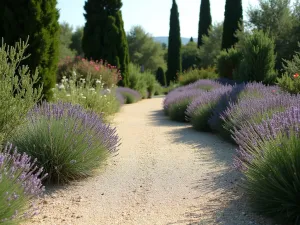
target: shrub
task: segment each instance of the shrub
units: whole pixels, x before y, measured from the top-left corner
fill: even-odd
[[[280,91],[280,88],[276,86],[266,86],[261,83],[259,83],[253,82],[255,83],[250,83],[246,84],[244,83],[233,86],[232,91],[228,92],[223,95],[213,111],[213,113],[211,117],[208,121],[211,129],[220,133],[225,132],[223,137],[228,137],[226,130],[224,132],[223,125],[223,121],[221,117],[224,111],[231,105],[235,104],[242,99],[247,98],[259,98],[261,99],[265,97],[272,96]]]
[[[193,126],[196,130],[205,131],[209,131],[210,129],[208,122],[208,120],[211,116],[214,108],[219,100],[220,100],[221,96],[230,91],[231,91],[232,87],[233,86],[225,86],[214,90],[210,92],[207,92],[194,99],[190,105],[188,107],[186,111],[187,119],[187,120],[191,122]]]
[[[181,89],[175,89],[175,90],[169,93],[164,100],[163,105],[165,114],[170,116],[171,119],[177,121],[183,122],[186,121],[185,112],[188,106],[194,98],[200,95],[206,91],[199,89],[194,89],[186,90],[182,91]]]
[[[222,84],[216,81],[212,80],[205,79],[201,79],[189,85],[183,87],[187,90],[192,89],[199,89],[208,91],[213,90],[219,88],[223,86]]]
[[[129,104],[134,103],[140,100],[141,100],[142,96],[136,91],[129,88],[119,87],[117,89],[117,93],[119,93],[123,96],[125,104]]]
[[[103,86],[104,85],[101,80],[97,80],[93,83],[88,75],[87,79],[81,78],[80,81],[76,82],[76,70],[73,71],[74,75],[69,79],[63,77],[61,84],[57,85],[54,91],[54,101],[59,102],[57,101],[69,102],[73,104],[79,104],[88,110],[92,110],[102,116],[103,119],[107,119],[111,115],[112,115],[118,111],[120,107],[120,102],[117,98],[114,88],[112,89],[104,89]]]
[[[187,71],[186,71],[179,76],[179,83],[182,85],[187,85],[195,82],[201,79],[216,79],[218,78],[218,74],[216,74],[215,69],[210,67],[206,69],[191,69]]]
[[[237,131],[234,135],[239,145],[238,154],[235,161],[235,166],[242,170],[245,175],[245,180],[244,187],[247,191],[254,206],[259,212],[278,217],[286,222],[290,221],[297,225],[300,220],[299,190],[300,186],[299,179],[300,140],[299,136],[300,118],[300,107],[293,107],[282,113],[274,114],[272,118],[267,120],[260,124],[251,124],[245,125],[241,131]]]
[[[161,86],[165,86],[167,85],[165,72],[164,71],[162,67],[159,67],[156,72],[156,79],[160,84]]]
[[[41,172],[42,174],[43,168],[39,169],[31,162],[31,158],[26,155],[25,153],[21,154],[18,153],[16,148],[13,148],[12,144],[7,144],[4,151],[0,151],[0,220],[0,224],[19,224],[23,220],[28,218],[32,216],[36,213],[36,209],[33,206],[34,198],[39,195],[44,191],[44,187],[42,185],[42,180],[45,177],[40,177]]]
[[[298,73],[296,73],[292,76],[287,75],[289,74],[284,74],[281,78],[277,78],[277,82],[278,86],[280,86],[282,90],[286,91],[292,94],[300,94],[300,78]]]
[[[43,102],[40,106],[36,106],[29,114],[27,119],[27,123],[23,125],[13,137],[12,142],[18,147],[21,152],[26,152],[32,157],[37,159],[37,164],[43,166],[48,175],[48,181],[55,183],[64,183],[68,181],[85,177],[91,175],[92,171],[100,165],[109,153],[115,152],[120,140],[116,134],[116,130],[109,125],[104,124],[101,118],[95,113],[86,111],[80,106],[61,102],[53,104]]]
[[[244,41],[244,45],[241,50],[243,55],[243,59],[239,66],[238,73],[236,79],[243,81],[251,81],[262,82],[267,84],[274,83],[278,73],[274,70],[275,66],[276,55],[274,49],[275,47],[274,40],[270,38],[262,31],[255,31],[252,35],[246,36]]]
[[[232,47],[232,48],[226,50],[222,50],[219,55],[218,55],[216,60],[217,62],[217,71],[220,76],[220,77],[224,78],[233,79],[235,73],[238,68],[242,57],[242,53],[238,50]]]
[[[26,66],[19,66],[22,61],[28,57],[23,55],[28,45],[27,42],[21,42],[21,41],[12,46],[8,46],[3,43],[0,49],[0,72],[1,76],[0,81],[0,94],[1,98],[0,105],[0,144],[3,139],[7,139],[15,130],[19,125],[23,123],[27,113],[41,98],[42,86],[34,87],[38,81],[38,74],[37,70],[34,74],[30,74],[29,68]]]
[[[251,98],[246,98],[242,99],[236,104],[230,103],[230,106],[225,110],[221,116],[223,123],[224,132],[222,134],[229,139],[231,139],[231,134],[234,129],[237,130],[241,129],[242,125],[246,122],[255,123],[259,123],[266,119],[270,116],[276,112],[284,111],[288,108],[294,106],[300,105],[300,96],[294,97],[288,94],[280,94],[278,95],[274,94],[274,96],[267,96],[261,99]]]
[[[64,77],[69,78],[73,77],[73,72],[74,70],[80,75],[76,77],[77,81],[81,79],[87,79],[89,76],[92,81],[98,80],[96,79],[101,80],[105,87],[110,88],[115,85],[119,82],[121,78],[120,71],[115,67],[102,60],[98,61],[88,60],[79,56],[73,58],[68,57],[59,64],[57,75],[57,82],[60,82]]]
[[[146,85],[147,94],[147,98],[151,98],[154,94],[155,90],[155,86],[157,82],[154,75],[149,72],[145,71],[147,72],[142,73],[142,78],[140,79],[143,79],[145,81]]]

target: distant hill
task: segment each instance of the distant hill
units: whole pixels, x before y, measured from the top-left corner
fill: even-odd
[[[157,42],[164,43],[168,45],[168,37],[163,37],[164,36],[160,37],[153,37],[153,39]],[[188,43],[190,39],[191,38],[188,38],[182,37],[182,44],[184,45]],[[197,42],[197,40],[198,39],[194,38],[194,42]]]

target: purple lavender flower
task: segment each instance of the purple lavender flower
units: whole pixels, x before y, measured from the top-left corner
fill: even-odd
[[[44,186],[42,185],[42,181],[47,175],[46,173],[42,178],[41,175],[44,168],[39,168],[35,166],[35,161],[32,162],[31,158],[25,153],[21,154],[17,152],[17,148],[14,148],[12,144],[8,143],[5,148],[0,154],[0,205],[5,207],[0,207],[0,221],[8,221],[19,220],[24,219],[24,214],[32,215],[35,211],[35,209],[29,207],[31,201],[34,201],[34,198],[40,195],[44,190]]]
[[[68,182],[69,180],[84,177],[90,175],[91,171],[97,167],[109,154],[116,152],[119,145],[119,138],[116,133],[116,129],[107,124],[105,124],[99,115],[93,112],[84,110],[81,106],[68,103],[59,102],[54,104],[44,102],[40,106],[36,106],[28,115],[28,122],[24,126],[13,138],[13,142],[22,152],[26,152],[33,157],[37,158],[37,164],[44,166],[45,170],[49,175],[48,180],[54,182]]]
[[[249,83],[245,84],[245,83],[234,85],[231,92],[226,92],[220,99],[214,110],[212,115],[208,122],[212,130],[217,130],[215,131],[223,132],[223,128],[222,125],[223,123],[221,117],[226,109],[232,105],[236,104],[240,99],[251,98],[261,99],[270,96],[275,96],[280,94],[280,88],[276,86],[267,86],[261,83],[257,83],[253,82],[254,83]]]
[[[278,136],[283,135],[288,137],[292,134],[297,136],[299,139],[300,135],[300,103],[298,103],[298,106],[293,106],[287,109],[286,111],[273,114],[272,116],[260,123],[247,123],[242,126],[240,130],[235,129],[234,131],[233,138],[239,146],[237,150],[237,154],[234,161],[234,166],[241,170],[245,170],[244,164],[251,163],[252,157],[252,152],[257,152],[263,155],[263,144],[269,141],[277,138]]]
[[[134,98],[134,102],[138,101],[142,99],[142,97],[140,93],[132,89],[125,87],[118,87],[116,90],[116,92],[122,95],[124,99],[125,103],[127,98],[127,103],[129,103],[128,101],[128,97],[130,96]],[[131,101],[130,103],[132,103]]]

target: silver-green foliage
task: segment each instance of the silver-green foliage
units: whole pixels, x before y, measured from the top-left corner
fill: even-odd
[[[40,86],[36,86],[38,79],[38,73],[37,69],[33,75],[27,66],[21,65],[22,61],[28,57],[24,55],[25,51],[28,46],[28,41],[24,42],[20,41],[15,44],[15,46],[9,46],[5,44],[3,40],[0,50],[0,94],[1,98],[0,103],[0,142],[10,136],[15,130],[24,120],[28,111],[41,99],[42,87]]]

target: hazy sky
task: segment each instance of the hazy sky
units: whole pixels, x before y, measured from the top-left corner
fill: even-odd
[[[170,11],[172,4],[172,0],[123,0],[123,4],[122,11],[125,29],[127,33],[133,25],[141,25],[146,31],[154,36],[168,36],[169,30],[169,23]],[[181,33],[181,37],[197,37],[198,29],[198,23],[201,0],[177,0],[179,10]],[[58,7],[60,10],[60,22],[64,21],[70,23],[74,28],[77,26],[84,25],[85,21],[83,14],[84,13],[83,6],[86,0],[58,0]],[[224,18],[224,10],[225,0],[211,0],[211,11],[213,22],[221,22]],[[244,12],[251,5],[257,5],[259,0],[243,0]]]

